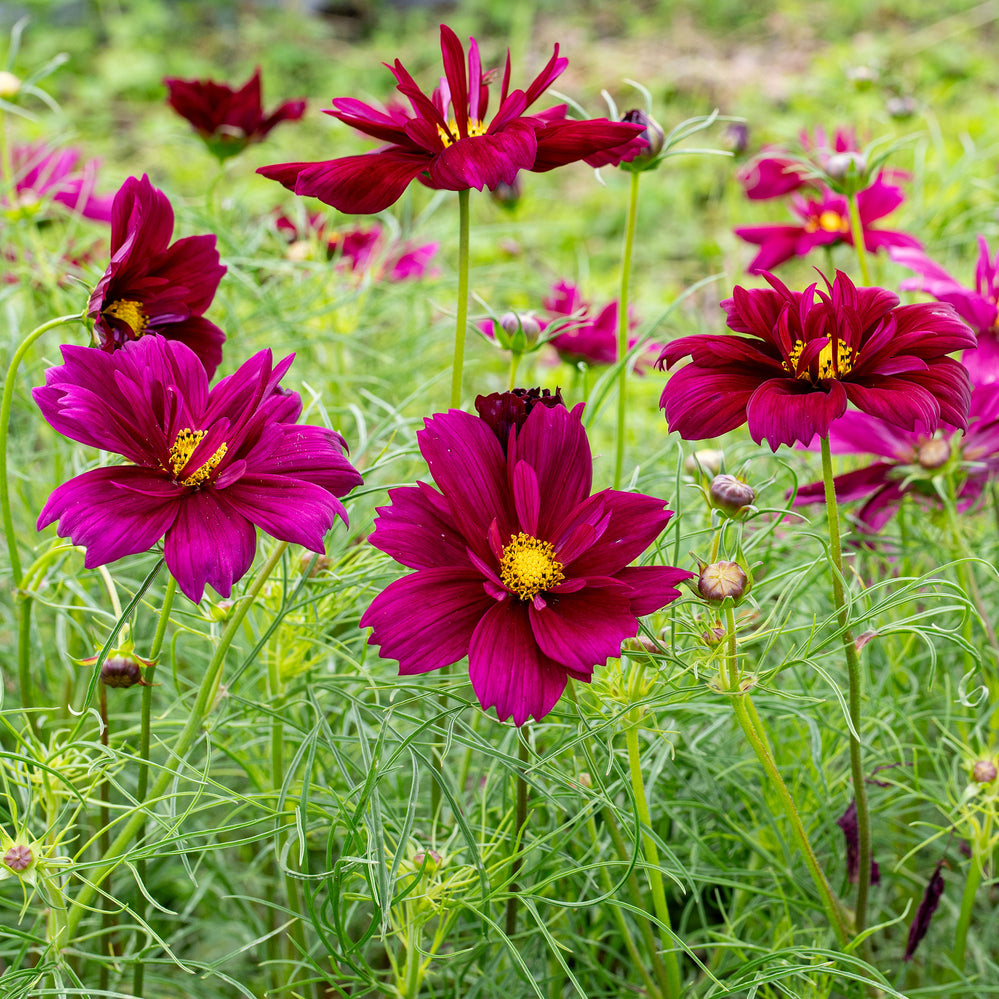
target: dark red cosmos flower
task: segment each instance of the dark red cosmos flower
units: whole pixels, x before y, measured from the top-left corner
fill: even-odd
[[[237,154],[250,143],[262,141],[276,125],[283,121],[300,120],[305,112],[306,101],[300,99],[283,103],[268,115],[263,112],[260,71],[258,67],[249,81],[238,90],[211,80],[187,80],[168,77],[163,81],[168,90],[168,104],[192,125],[210,149],[220,160]]]
[[[90,298],[86,312],[94,321],[95,338],[102,350],[111,351],[150,332],[183,342],[199,356],[210,379],[221,360],[224,334],[218,327],[203,317],[227,268],[220,264],[215,235],[188,236],[171,244],[174,222],[173,210],[166,196],[144,177],[127,179],[117,194],[112,205],[111,261]]]
[[[342,436],[323,427],[296,424],[302,406],[298,395],[278,388],[294,357],[273,364],[270,350],[261,351],[209,390],[207,376],[198,358],[183,344],[153,335],[128,344],[111,354],[85,347],[63,346],[63,365],[46,371],[46,384],[32,393],[49,424],[68,438],[125,457],[126,463],[90,469],[54,490],[38,518],[38,530],[58,519],[60,533],[86,548],[85,566],[91,568],[146,551],[163,537],[166,565],[190,600],[199,601],[207,583],[225,597],[251,564],[256,550],[256,526],[277,538],[323,553],[323,540],[337,516],[347,521],[341,498],[362,480],[345,456]]]
[[[856,288],[845,274],[839,271],[826,292],[812,285],[803,292],[792,292],[773,275],[764,274],[772,288],[746,290],[736,286],[732,298],[722,302],[730,329],[748,336],[698,335],[681,338],[665,346],[656,364],[669,367],[688,354],[692,361],[672,375],[659,400],[670,428],[689,441],[716,437],[745,423],[757,444],[765,438],[774,450],[781,444],[810,443],[815,436],[827,436],[831,423],[843,415],[848,403],[893,425],[932,433],[942,420],[960,428],[966,427],[971,387],[966,368],[946,354],[975,345],[974,335],[949,304],[931,303],[900,306],[898,296],[880,288]]]
[[[593,462],[581,418],[582,404],[569,412],[552,397],[521,395],[508,406],[491,396],[480,403],[487,420],[455,409],[428,419],[417,440],[438,488],[423,483],[390,491],[391,506],[380,508],[371,543],[414,571],[394,582],[378,595],[360,620],[385,657],[399,660],[401,675],[422,674],[468,657],[470,681],[484,710],[494,706],[501,721],[511,716],[516,725],[545,716],[556,704],[570,678],[589,683],[594,667],[619,654],[622,641],[637,634],[639,617],[663,607],[679,595],[675,585],[693,573],[666,566],[628,567],[660,534],[671,515],[661,499],[609,489],[590,495]]]
[[[497,113],[487,122],[490,73],[483,72],[476,40],[470,39],[466,73],[464,48],[451,28],[441,24],[441,45],[445,75],[430,97],[423,93],[398,59],[390,68],[410,108],[394,103],[382,111],[353,98],[336,98],[327,113],[365,134],[388,143],[377,151],[315,163],[297,162],[261,167],[257,172],[278,181],[298,195],[313,196],[346,213],[369,214],[381,211],[395,202],[415,178],[431,188],[458,191],[513,184],[519,170],[542,172],[582,159],[604,149],[622,145],[642,131],[640,126],[603,120],[567,121],[564,104],[537,114],[525,113],[567,67],[567,59],[558,57],[558,44],[549,62],[526,90],[510,90],[511,59],[507,56]]]

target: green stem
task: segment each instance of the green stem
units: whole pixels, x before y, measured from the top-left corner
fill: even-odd
[[[505,932],[508,937],[514,936],[516,932],[519,888],[515,882],[523,861],[522,837],[525,831],[527,818],[527,801],[528,787],[524,775],[530,751],[526,733],[521,730],[518,734],[520,767],[518,768],[516,780],[516,815],[514,831],[513,852],[511,859],[511,894],[507,901],[506,909]]]
[[[841,946],[845,947],[849,940],[849,934],[840,903],[833,893],[815,855],[791,794],[783,780],[770,749],[760,734],[753,720],[757,716],[748,691],[741,691],[741,675],[738,664],[734,608],[730,602],[726,609],[727,643],[727,667],[729,691],[737,720],[772,785],[777,792],[819,894],[820,900]]]
[[[628,298],[633,245],[636,227],[640,171],[631,172],[630,194],[622,258],[620,299],[618,309],[617,350],[617,360],[621,367],[619,373],[614,488],[620,488],[623,466],[626,413],[626,399],[627,365],[624,360],[628,350]]]
[[[104,856],[110,843],[110,812],[109,783],[105,774],[101,779],[99,788],[100,802],[100,830],[98,838],[98,851],[100,856]],[[112,903],[109,898],[103,896],[100,902],[101,914],[101,947],[103,951],[113,953],[113,946],[111,942],[110,933],[113,921]],[[106,751],[109,747],[109,731],[107,701],[107,688],[103,682],[99,682],[99,711],[102,725],[101,732],[101,743]],[[98,990],[103,993],[108,989],[109,971],[107,960],[101,960],[99,967],[99,977]],[[107,757],[104,766],[108,765]]]
[[[643,849],[646,856],[648,873],[655,912],[661,924],[672,933],[672,926],[666,899],[657,846],[651,832],[651,818],[642,774],[637,724],[628,724],[625,732],[631,783],[639,819],[643,828]],[[680,999],[683,991],[678,959],[674,947],[674,941],[669,939],[663,953],[668,979],[667,996]]]
[[[177,587],[176,579],[171,574],[168,578],[158,623],[149,652],[149,663],[144,676],[146,683],[142,688],[140,731],[140,747],[138,765],[136,800],[141,803],[145,801],[148,788],[149,761],[151,746],[151,707],[154,676],[158,657],[162,648]],[[133,995],[143,996],[145,966],[138,953],[133,970]],[[145,883],[147,868],[145,853],[140,853],[136,863],[137,877],[140,883]],[[136,837],[136,845],[142,847],[146,833],[146,823],[144,813]]]
[[[959,973],[963,974],[965,966],[967,937],[971,922],[976,894],[982,879],[981,859],[976,848],[973,854],[970,867],[964,889],[955,934],[955,940],[952,960]]]
[[[134,846],[135,836],[146,820],[145,806],[158,800],[167,790],[176,777],[173,766],[181,766],[184,758],[202,733],[204,720],[212,705],[212,693],[215,689],[229,648],[255,599],[288,547],[287,542],[280,542],[262,567],[246,593],[236,604],[216,649],[204,672],[196,700],[185,725],[178,737],[159,776],[150,789],[146,798],[123,826],[109,848],[102,864],[89,882],[83,885],[77,898],[73,901],[67,917],[67,936],[72,939],[81,919],[88,910],[101,882],[119,865],[122,856]]]
[[[871,286],[871,281],[867,261],[863,227],[859,212],[859,208],[855,192],[848,195],[849,218],[851,234],[857,257],[861,277],[865,286]]]
[[[35,328],[16,349],[9,364],[0,401],[0,518],[6,539],[14,587],[19,588],[22,584],[22,567],[18,551],[12,515],[8,474],[8,442],[9,426],[18,369],[25,354],[32,344],[46,332],[58,326],[83,319],[80,315],[58,317]],[[33,708],[30,662],[30,630],[31,600],[20,596],[22,603],[19,614],[18,658],[18,672],[22,706],[27,709]]]
[[[451,408],[460,408],[462,395],[462,377],[467,320],[469,285],[469,189],[467,189],[459,192],[459,249],[458,296],[456,317],[455,342],[450,401]]]
[[[516,351],[511,351],[508,385],[508,390],[511,391],[516,387],[516,381],[519,365],[521,358],[521,354]]]
[[[866,927],[866,912],[871,870],[871,842],[870,819],[860,737],[862,717],[861,704],[863,682],[858,653],[849,624],[843,582],[843,565],[838,512],[829,439],[827,435],[821,438],[823,477],[829,538],[829,558],[831,570],[833,597],[841,630],[843,647],[847,664],[849,690],[848,695],[849,714],[852,728],[849,738],[852,779],[857,811],[858,831],[858,875],[854,927],[858,935]]]

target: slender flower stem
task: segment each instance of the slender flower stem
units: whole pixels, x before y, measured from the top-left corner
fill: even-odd
[[[625,732],[632,788],[640,821],[643,827],[643,849],[648,862],[648,873],[655,911],[660,923],[671,931],[672,927],[665,894],[657,846],[651,832],[651,818],[642,774],[637,724],[630,724]],[[679,964],[671,939],[668,948],[663,951],[663,958],[666,965],[668,980],[668,996],[674,999],[680,999],[683,993]]]
[[[458,295],[456,315],[455,341],[450,403],[451,408],[460,408],[462,395],[462,377],[467,319],[469,286],[469,190],[458,191],[459,203],[459,246]]]
[[[147,684],[142,689],[140,732],[140,746],[138,763],[136,801],[145,802],[148,789],[149,759],[151,746],[151,707],[154,675],[158,657],[162,648],[177,587],[176,579],[171,575],[168,579],[158,622],[149,653],[150,664],[146,669],[144,678]],[[133,970],[133,994],[143,996],[145,965],[138,954]],[[136,863],[137,878],[141,884],[145,882],[147,867],[145,854],[140,853]],[[146,833],[145,813],[136,835],[136,846],[142,847]]]
[[[858,654],[848,619],[843,583],[843,565],[838,512],[829,439],[827,435],[821,438],[822,465],[829,538],[829,553],[834,601],[841,629],[848,674],[848,704],[852,730],[849,737],[852,780],[857,810],[859,848],[858,853],[858,873],[854,928],[858,934],[864,930],[866,923],[866,912],[871,870],[871,843],[870,818],[860,738],[861,722],[862,675]]]
[[[516,786],[516,815],[514,831],[514,850],[511,860],[511,896],[507,899],[505,926],[506,935],[511,938],[516,932],[518,904],[518,887],[515,882],[523,861],[523,849],[522,838],[525,832],[527,817],[527,804],[528,786],[523,774],[530,757],[530,749],[525,731],[521,731],[518,736],[520,766],[517,771]]]
[[[621,367],[619,373],[614,485],[615,489],[620,488],[623,466],[626,411],[627,365],[623,362],[628,350],[628,303],[631,263],[637,216],[640,171],[635,171],[630,174],[631,179],[629,203],[623,249],[621,271],[621,286],[619,302],[617,340],[617,359]]]
[[[737,720],[764,770],[778,794],[820,897],[825,912],[841,946],[847,946],[849,935],[841,905],[833,893],[811,846],[808,836],[789,790],[784,782],[770,749],[754,722],[758,716],[748,691],[741,691],[741,675],[738,664],[735,619],[733,606],[730,602],[726,609],[728,687]]]
[[[508,390],[511,391],[516,387],[516,379],[521,358],[521,354],[516,351],[511,351],[508,385]]]
[[[16,589],[22,586],[22,567],[18,551],[12,515],[8,474],[8,444],[9,426],[18,369],[25,354],[32,344],[46,332],[58,326],[76,321],[83,322],[81,315],[60,316],[35,328],[16,349],[9,364],[0,402],[0,519],[6,540],[12,573],[12,584]],[[18,615],[18,675],[22,707],[29,711],[34,705],[32,690],[30,666],[30,636],[32,599],[21,595]]]
[[[965,968],[967,937],[971,922],[976,894],[982,879],[982,872],[981,865],[983,861],[975,847],[970,863],[970,867],[962,896],[961,904],[955,934],[955,941],[952,959],[956,969],[963,974]]]
[[[863,227],[859,212],[857,198],[855,193],[850,193],[848,197],[848,206],[851,235],[857,257],[860,272],[864,285],[871,286],[871,281],[867,261]]]
[[[212,694],[215,690],[229,648],[260,591],[287,549],[288,542],[280,542],[260,570],[247,592],[236,604],[210,661],[205,669],[195,703],[157,779],[150,789],[143,805],[156,802],[167,790],[176,777],[173,767],[182,765],[183,759],[202,733],[204,720],[212,705]],[[119,864],[122,856],[134,845],[134,838],[147,819],[145,808],[140,806],[123,826],[108,850],[103,863],[88,883],[84,884],[71,906],[67,918],[67,935],[71,940],[84,914],[88,911],[99,886]]]

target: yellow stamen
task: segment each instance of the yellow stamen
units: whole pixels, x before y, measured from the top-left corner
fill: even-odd
[[[445,147],[453,145],[460,137],[457,122],[453,118],[448,121],[448,128],[438,125],[437,127],[438,133]],[[469,117],[467,121],[467,131],[469,137],[481,136],[486,134],[488,126],[476,119]]]
[[[181,477],[194,452],[207,433],[203,430],[194,430],[186,428],[179,432],[169,452],[170,469],[179,485],[185,486],[200,486],[210,480],[212,473],[227,452],[228,448],[226,443],[222,443],[212,455],[196,469]]]
[[[805,344],[800,340],[796,340],[784,365],[785,369],[800,379],[820,380],[837,379],[851,372],[856,360],[856,354],[843,340],[837,340],[837,348],[835,365],[833,360],[832,341],[828,342],[822,349],[813,364],[817,366],[817,375],[813,377],[811,365],[797,372],[798,362]]]
[[[103,310],[105,314],[115,317],[128,325],[131,329],[135,337],[140,337],[144,332],[148,323],[148,317],[142,312],[141,302],[130,300],[117,300]]]
[[[531,601],[541,592],[550,590],[564,580],[563,564],[556,560],[553,545],[521,532],[511,538],[510,543],[504,547],[500,563],[500,580],[523,601]]]
[[[804,227],[806,232],[811,233],[821,230],[833,233],[848,233],[850,229],[849,220],[838,212],[827,208],[816,217],[809,218],[806,222]]]

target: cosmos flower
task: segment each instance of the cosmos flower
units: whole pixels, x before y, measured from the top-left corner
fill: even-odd
[[[393,282],[420,279],[438,274],[431,264],[441,245],[436,241],[426,244],[387,242],[382,226],[375,224],[369,227],[356,227],[328,232],[322,214],[309,214],[303,226],[283,215],[276,219],[276,227],[291,243],[293,247],[305,245],[314,238],[325,245],[326,260],[337,260],[355,273],[364,273],[376,267],[375,277]]]
[[[977,385],[999,380],[999,333],[996,328],[999,315],[999,253],[992,257],[985,236],[978,235],[979,256],[975,271],[975,290],[961,284],[919,249],[899,247],[890,249],[889,253],[892,260],[915,271],[918,277],[905,280],[899,286],[904,290],[918,290],[930,295],[939,301],[949,303],[974,331],[977,338],[977,349],[966,351],[962,359]]]
[[[900,306],[896,295],[881,288],[856,288],[845,274],[839,271],[825,292],[813,284],[803,292],[792,292],[771,274],[764,275],[772,288],[746,290],[736,286],[732,298],[722,302],[730,329],[745,336],[704,334],[681,338],[665,346],[657,363],[668,368],[688,354],[692,361],[671,376],[659,400],[670,428],[689,441],[716,437],[746,423],[755,442],[765,439],[774,450],[781,444],[810,443],[815,436],[826,437],[833,422],[844,415],[848,404],[902,428],[932,434],[942,420],[960,428],[966,428],[971,386],[965,367],[946,354],[974,345],[974,336],[950,305],[931,303]]]
[[[187,80],[169,77],[163,81],[168,90],[168,104],[192,125],[205,142],[211,152],[221,160],[239,153],[250,143],[262,141],[278,123],[302,119],[306,106],[305,100],[285,101],[269,114],[263,113],[260,71],[258,67],[247,83],[237,90],[227,85],[208,80]]]
[[[9,214],[34,214],[43,209],[47,202],[55,202],[85,218],[101,222],[111,222],[112,195],[99,196],[94,193],[98,160],[87,160],[78,168],[82,153],[73,147],[53,151],[44,142],[12,147],[11,154],[15,191],[14,204],[4,201],[4,209]]]
[[[221,329],[203,317],[227,268],[220,264],[215,235],[188,236],[170,244],[175,219],[168,198],[144,177],[127,179],[113,201],[110,265],[90,297],[86,313],[94,320],[94,336],[102,350],[111,351],[146,334],[155,333],[183,342],[199,356],[210,379],[220,362],[225,337]]]
[[[428,418],[417,440],[438,488],[423,483],[390,491],[391,506],[380,508],[371,543],[414,571],[389,585],[360,618],[384,657],[399,660],[401,675],[421,674],[456,662],[468,655],[470,682],[484,710],[495,706],[499,718],[522,726],[530,716],[540,720],[554,707],[570,678],[589,683],[594,667],[619,654],[622,641],[637,634],[639,617],[663,607],[679,595],[675,585],[693,574],[664,566],[628,567],[660,534],[671,515],[660,499],[608,489],[591,495],[591,452],[581,422],[582,405],[569,412],[555,398],[523,393],[509,406],[498,396],[477,399],[480,416],[454,410]]]
[[[346,213],[374,214],[392,205],[415,178],[431,188],[458,191],[514,184],[519,170],[543,172],[622,144],[641,132],[640,126],[599,119],[578,121],[566,120],[564,104],[533,115],[526,113],[565,69],[568,61],[558,56],[558,48],[527,90],[510,90],[511,65],[508,54],[501,87],[499,107],[491,120],[486,120],[491,74],[483,71],[476,39],[470,39],[466,73],[464,48],[452,29],[441,25],[441,45],[445,75],[430,97],[423,93],[398,59],[390,68],[409,107],[394,103],[380,110],[353,98],[334,98],[332,109],[325,112],[363,133],[388,144],[376,151],[317,163],[297,162],[261,167],[258,172],[300,195],[313,196]]]
[[[60,533],[86,549],[85,565],[91,569],[149,549],[163,538],[165,562],[181,590],[197,603],[208,583],[225,598],[251,565],[256,550],[256,526],[279,539],[323,553],[323,540],[337,516],[347,519],[339,499],[362,480],[346,458],[341,435],[322,427],[295,424],[302,408],[298,394],[281,391],[278,384],[292,363],[292,355],[273,366],[270,350],[261,351],[210,390],[202,361],[182,342],[147,335],[110,354],[90,348],[62,346],[64,365],[47,370],[45,385],[32,392],[45,418],[59,433],[81,443],[125,457],[126,463],[91,469],[61,485],[51,494],[38,519],[38,530],[58,520]]]
[[[791,200],[791,210],[802,220],[796,225],[772,225],[736,227],[734,231],[738,237],[761,248],[746,269],[749,274],[761,274],[796,256],[805,256],[815,248],[843,243],[853,245],[847,198],[824,188],[816,200],[794,195]],[[886,182],[883,173],[868,187],[858,192],[856,196],[866,251],[875,252],[882,247],[921,247],[917,239],[903,232],[873,228],[873,223],[894,211],[904,200],[904,194],[899,186]]]
[[[829,428],[830,449],[835,453],[872,454],[884,459],[834,478],[838,503],[865,501],[856,516],[859,527],[870,534],[880,531],[894,515],[906,494],[925,504],[940,505],[940,497],[930,480],[946,466],[961,463],[963,475],[956,497],[958,509],[965,510],[978,499],[989,479],[999,471],[999,382],[973,386],[967,432],[963,435],[953,426],[942,424],[935,434],[905,430],[865,413],[848,411]],[[795,505],[825,502],[824,485],[819,481],[800,488],[794,498]]]
[[[809,160],[821,169],[826,169],[831,157],[838,153],[859,152],[860,148],[855,132],[849,128],[837,128],[830,142],[824,127],[818,126],[811,133],[807,130],[800,131],[799,140],[803,156],[795,157],[779,149],[769,150],[754,159],[739,171],[738,178],[747,197],[752,200],[768,200],[794,192],[805,186],[822,187],[810,173]]]

